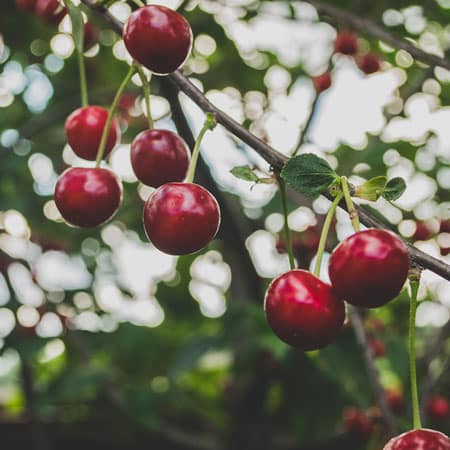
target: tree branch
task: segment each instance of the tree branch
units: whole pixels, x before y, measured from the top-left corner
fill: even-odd
[[[225,128],[251,147],[261,156],[274,168],[280,170],[288,160],[287,156],[277,151],[254,135],[241,125],[225,113],[213,105],[195,85],[179,71],[167,75],[179,88],[205,112],[210,112],[214,114],[218,123],[225,127]],[[413,246],[412,244],[405,242],[408,247],[409,252],[412,263],[417,265],[424,269],[428,269],[450,281],[450,266],[444,262],[427,254]],[[106,8],[93,2],[93,0],[81,0],[82,3],[101,14],[111,25],[115,31],[121,34],[123,25],[113,17]],[[366,227],[386,228],[386,224],[381,222],[363,208],[357,206],[358,213],[361,221]],[[307,0],[316,7],[316,0]],[[338,11],[346,17],[350,13]],[[444,61],[440,58],[429,55],[431,57]],[[420,54],[425,53],[417,49]],[[366,23],[364,20],[360,26]],[[345,208],[343,204],[341,207]]]

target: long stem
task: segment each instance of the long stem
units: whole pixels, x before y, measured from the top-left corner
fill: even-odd
[[[355,232],[360,232],[360,224],[358,214],[356,209],[351,198],[351,196],[347,178],[343,175],[341,178],[341,185],[345,200],[347,207],[348,213],[352,223]]]
[[[415,327],[417,303],[417,295],[419,287],[420,277],[420,271],[418,276],[410,276],[410,309],[409,332],[409,348],[410,370],[411,392],[413,415],[413,425],[414,429],[418,429],[422,427],[421,423],[420,414],[418,394],[416,368],[415,345]]]
[[[331,223],[336,211],[337,207],[343,196],[343,192],[339,192],[334,200],[331,205],[324,222],[322,229],[319,243],[318,248],[314,270],[313,274],[319,277],[321,264]]]
[[[288,211],[286,193],[286,186],[284,181],[281,177],[277,177],[278,179],[281,199],[284,218],[284,230],[289,261],[290,267],[291,270],[295,269],[295,262],[293,252],[291,234],[288,222]]]
[[[88,106],[88,95],[86,75],[85,64],[84,56],[82,51],[77,51],[77,55],[79,71],[80,80],[81,102],[83,107]]]
[[[116,110],[120,99],[126,86],[134,74],[136,70],[135,66],[131,65],[129,70],[118,89],[115,96],[108,113],[108,115],[102,135],[96,158],[96,167],[99,167],[104,154],[105,149],[110,128],[115,110]]]
[[[216,121],[214,115],[210,113],[207,113],[207,116],[203,126],[197,138],[192,154],[186,178],[186,183],[192,183],[194,179],[197,163],[200,151],[200,147],[202,140],[204,136],[208,130],[212,130],[216,125]]]
[[[151,112],[150,97],[150,80],[147,80],[145,76],[144,72],[141,66],[140,65],[136,65],[137,70],[143,87],[144,97],[146,105],[146,109],[149,129],[153,129],[154,125]]]

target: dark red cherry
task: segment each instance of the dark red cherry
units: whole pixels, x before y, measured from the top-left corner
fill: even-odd
[[[418,429],[416,430],[412,430],[394,438],[387,443],[383,450],[450,450],[450,439],[445,434],[429,429]]]
[[[220,224],[220,211],[218,203],[211,193],[200,185],[189,183],[168,183],[163,185],[151,194],[144,207],[143,216],[144,225],[147,236],[154,246],[165,253],[175,255],[182,255],[196,252],[204,247],[213,239],[217,232]]]
[[[67,9],[65,7],[63,3],[58,0],[36,0],[35,7],[35,14],[43,21],[48,24],[53,25],[58,25],[67,13]]]
[[[449,402],[447,398],[442,396],[433,396],[428,400],[426,405],[426,409],[428,416],[434,420],[439,421],[448,419],[450,416],[450,406]]]
[[[342,418],[343,426],[346,431],[352,434],[365,437],[369,437],[373,433],[374,427],[373,423],[370,419],[365,412],[358,408],[354,407],[349,407],[344,410]]]
[[[274,279],[269,286],[266,292],[264,306],[266,318],[271,328],[280,339],[292,346],[306,351],[319,349],[326,346],[334,340],[342,327],[345,316],[345,307],[343,301],[336,298],[332,291],[331,286],[325,283],[311,273],[304,270],[291,270]]]
[[[416,222],[415,225],[416,225],[416,229],[412,237],[413,241],[422,240],[428,240],[433,234],[433,232],[425,222]]]
[[[314,87],[317,93],[320,93],[326,90],[330,87],[332,82],[331,75],[329,72],[327,72],[315,77],[312,79]]]
[[[131,161],[133,169],[138,179],[146,185],[151,186],[156,188],[168,182],[180,182],[184,180],[188,169],[190,154],[189,148],[182,138],[175,133],[168,130],[157,130],[153,129],[141,132],[133,141],[131,145]]]
[[[185,62],[191,51],[193,38],[191,27],[185,18],[175,11],[163,6],[149,5],[138,9],[131,14],[124,28],[123,37],[126,48],[132,57],[156,74],[167,74],[175,71]]]
[[[408,250],[402,240],[390,231],[377,229],[369,229],[354,234],[339,244],[333,252],[329,261],[329,275],[335,294],[340,298],[356,306],[371,308],[383,305],[397,296],[405,283],[408,274],[409,266]]]
[[[377,358],[382,357],[386,355],[386,348],[385,344],[381,341],[377,339],[373,338],[371,338],[368,342],[372,350],[374,357]]]
[[[84,30],[83,43],[84,51],[86,51],[92,48],[97,42],[99,33],[97,28],[89,22],[84,23]]]
[[[403,411],[404,407],[404,398],[403,394],[400,390],[392,388],[393,389],[388,389],[386,392],[386,399],[388,404],[390,408],[395,414],[399,414]]]
[[[61,174],[56,184],[55,191],[55,201],[59,211],[65,220],[70,224],[81,227],[94,227],[103,223],[110,219],[118,210],[121,202],[122,194],[122,189],[121,184],[115,174],[109,170],[102,168],[70,168]]]
[[[65,123],[65,131],[69,145],[78,156],[84,159],[91,160],[95,160],[103,131],[107,120],[108,112],[105,108],[98,106],[88,106],[77,109],[70,114]],[[116,120],[114,118],[111,124],[103,157],[105,158],[117,144],[120,138],[120,129]]]
[[[448,220],[442,220],[440,224],[440,229],[438,230],[442,233],[450,233],[450,219],[446,219]]]
[[[35,7],[36,0],[16,0],[16,3],[19,8],[24,11],[33,12]]]
[[[357,62],[358,66],[363,73],[367,74],[371,74],[377,72],[380,68],[380,60],[379,56],[373,53],[367,53],[359,58]]]
[[[344,31],[339,32],[335,40],[334,44],[334,48],[335,52],[347,55],[355,55],[358,50],[358,45],[357,36],[353,32],[346,30],[342,30]]]

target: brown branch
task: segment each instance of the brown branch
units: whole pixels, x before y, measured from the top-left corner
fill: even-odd
[[[331,17],[340,23],[353,28],[364,34],[380,40],[398,49],[402,49],[410,53],[412,57],[421,62],[434,67],[437,66],[450,70],[450,61],[444,58],[424,51],[406,39],[395,37],[381,26],[369,20],[363,18],[353,13],[336,7],[330,4],[317,0],[303,0],[314,6],[320,14],[327,15]]]
[[[179,88],[205,112],[211,112],[215,115],[217,122],[244,142],[251,147],[271,165],[274,169],[281,169],[287,161],[288,157],[274,149],[251,133],[244,127],[218,108],[214,106],[194,84],[179,71],[167,75]],[[428,269],[450,281],[450,265],[421,251],[408,242],[405,242],[408,247],[409,252],[412,263],[417,265],[424,269]],[[81,0],[83,4],[98,12],[109,22],[116,32],[121,34],[123,26],[102,6],[93,2],[93,0]],[[386,224],[377,219],[363,208],[358,206],[357,208],[360,219],[363,224],[368,227],[381,228],[386,228]],[[311,2],[317,3],[315,0],[307,0]]]

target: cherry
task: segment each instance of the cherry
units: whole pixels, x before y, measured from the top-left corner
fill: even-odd
[[[84,23],[84,28],[83,43],[84,51],[87,51],[93,47],[97,42],[99,33],[97,28],[89,22]]]
[[[400,390],[396,389],[388,389],[386,392],[386,399],[388,404],[392,411],[396,414],[398,414],[402,412],[404,408],[404,398],[403,394]]]
[[[38,17],[43,21],[48,24],[53,25],[58,25],[67,13],[67,10],[63,4],[58,0],[36,0],[35,7],[35,12]]]
[[[427,240],[431,237],[433,233],[432,232],[426,223],[422,222],[416,222],[416,229],[412,237],[415,241],[419,240],[424,241],[422,240]]]
[[[371,74],[377,72],[380,68],[380,60],[379,56],[373,53],[367,53],[359,58],[357,62],[360,69],[360,70],[366,74]]]
[[[434,396],[429,399],[427,403],[426,408],[427,413],[432,419],[437,420],[444,420],[450,417],[450,406],[449,402],[446,397],[440,396]]]
[[[284,273],[272,281],[266,293],[264,305],[266,318],[274,333],[282,340],[292,346],[306,351],[319,349],[326,346],[335,339],[343,324],[345,316],[345,308],[344,303],[335,297],[330,286],[309,272],[297,269]]]
[[[120,205],[122,196],[122,187],[116,175],[109,170],[102,168],[70,168],[61,174],[56,184],[55,191],[55,202],[63,218],[70,224],[81,227],[94,227],[103,223],[110,219],[117,211]]]
[[[358,435],[368,437],[373,433],[374,427],[372,422],[365,412],[357,408],[353,407],[349,407],[344,410],[342,419],[344,428],[347,432]]]
[[[339,32],[335,40],[334,44],[334,48],[335,52],[347,55],[355,55],[358,50],[358,46],[357,37],[353,32],[346,30],[342,30],[344,31]]]
[[[326,90],[330,87],[332,82],[331,75],[328,71],[324,73],[315,77],[312,79],[314,87],[317,93],[320,93]]]
[[[35,7],[36,0],[16,0],[16,3],[19,8],[24,11],[26,11],[33,12]]]
[[[440,252],[441,256],[446,256],[450,254],[450,247],[440,247]]]
[[[409,431],[390,440],[386,445],[383,450],[450,450],[450,439],[445,434],[429,429],[418,429]]]
[[[131,56],[156,74],[167,74],[175,71],[185,62],[191,51],[193,38],[190,26],[186,19],[175,11],[163,6],[149,5],[138,9],[131,14],[124,28],[123,37],[125,45]]]
[[[131,145],[131,161],[133,169],[138,179],[146,185],[151,186],[156,188],[166,183],[171,182],[183,181],[187,173],[189,162],[190,152],[188,147],[184,140],[176,134],[168,130],[157,130],[154,129],[141,132],[133,141]]]
[[[65,131],[69,145],[79,157],[89,160],[95,160],[108,114],[107,110],[99,106],[87,106],[78,109],[70,114],[65,123]],[[116,120],[113,118],[108,136],[104,154],[105,158],[118,143],[120,136],[120,129]]]
[[[450,233],[450,219],[446,219],[448,220],[442,220],[440,224],[440,229],[438,230],[442,233]]]
[[[408,250],[402,240],[390,231],[377,229],[369,229],[354,234],[339,244],[332,253],[329,262],[329,275],[335,294],[339,297],[356,306],[371,308],[383,305],[397,296],[402,288],[407,277],[409,268]]]
[[[369,340],[369,344],[372,350],[374,357],[377,358],[382,357],[386,355],[386,348],[385,344],[381,341],[373,338]]]
[[[194,183],[168,183],[159,187],[149,198],[144,206],[143,217],[144,226],[147,236],[154,246],[166,254],[181,255],[193,253],[201,249],[209,243],[217,233],[220,223],[220,209],[216,200],[208,190]]]

